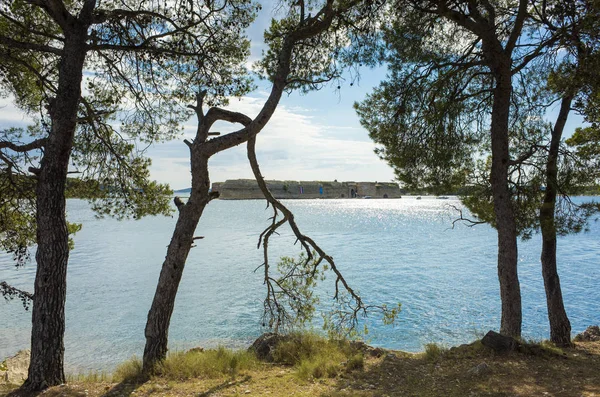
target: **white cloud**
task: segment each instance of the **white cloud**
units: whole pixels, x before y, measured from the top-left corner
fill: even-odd
[[[14,105],[13,99],[12,97],[4,98],[0,98],[0,128],[15,127],[24,127],[33,124],[32,118],[28,116]]]
[[[304,106],[287,106],[283,104],[278,107],[270,121],[257,138],[257,154],[264,177],[270,179],[315,180],[372,180],[387,181],[393,179],[393,173],[390,167],[377,158],[373,151],[375,146],[368,138],[366,131],[354,126],[331,126],[320,116],[313,116],[311,109]],[[181,141],[154,146],[151,152],[153,159],[152,176],[160,181],[170,183],[175,189],[188,187],[190,183],[188,148]],[[247,161],[245,144],[215,155],[209,164],[212,181],[223,181],[227,179],[252,178],[252,173]],[[229,109],[247,114],[252,118],[259,113],[266,96],[264,92],[256,96],[231,100]],[[240,126],[222,123],[212,129],[224,134],[236,130]],[[186,138],[192,137],[196,126],[191,122],[185,129]]]

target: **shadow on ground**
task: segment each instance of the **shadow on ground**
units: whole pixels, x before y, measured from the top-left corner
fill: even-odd
[[[129,396],[139,388],[145,384],[149,379],[143,377],[134,378],[125,380],[111,387],[107,387],[107,391],[101,396],[104,397],[125,396]]]
[[[524,353],[496,354],[475,343],[454,348],[437,355],[415,355],[403,353],[388,353],[361,371],[357,371],[342,376],[335,384],[335,391],[323,393],[322,397],[355,396],[419,396],[423,397],[446,396],[466,397],[473,396],[499,397],[544,396],[566,397],[581,396],[587,397],[600,396],[600,344],[578,343],[573,348],[564,350],[564,354],[550,349],[536,348]]]
[[[64,384],[66,385],[56,386],[40,392],[31,392],[23,391],[15,385],[0,387],[0,397],[34,397],[42,395],[45,397],[84,397],[88,396],[88,391],[85,387],[85,384],[75,386]],[[106,386],[105,391],[100,397],[129,396],[140,387],[145,384],[147,380],[140,378],[138,379],[131,379],[117,384],[113,386]]]
[[[234,381],[225,381],[218,385],[213,387],[208,390],[197,395],[197,397],[207,397],[212,396],[228,388],[234,387],[242,384],[247,382],[251,380],[251,376],[247,375],[242,378],[242,379]]]
[[[70,388],[70,387],[65,385],[61,386],[58,386],[42,391],[35,392],[25,391],[13,385],[11,390],[6,389],[0,389],[0,397],[34,397],[42,395],[45,397],[54,397],[58,396],[71,397],[85,397],[86,393],[82,391]]]

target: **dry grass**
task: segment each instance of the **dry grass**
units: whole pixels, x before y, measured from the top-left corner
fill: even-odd
[[[274,353],[274,359],[276,363],[294,366],[298,377],[303,380],[312,380],[322,378],[333,378],[344,372],[360,369],[364,368],[364,356],[350,342],[341,340],[329,340],[319,335],[312,333],[295,333],[290,335],[289,340],[280,343]]]
[[[441,359],[448,351],[449,350],[445,347],[435,343],[429,343],[424,346],[425,347],[425,351],[424,353],[425,357],[429,360],[434,361]]]
[[[201,352],[177,352],[169,355],[167,359],[158,366],[157,370],[157,374],[162,378],[169,380],[185,380],[195,378],[218,378],[224,376],[222,375],[233,377],[243,370],[251,370],[258,367],[258,361],[255,355],[244,350],[231,350],[221,347],[214,350],[209,350]]]
[[[362,360],[363,368],[357,363],[354,371],[340,370],[334,377],[305,380],[298,376],[298,363],[291,365],[258,363],[245,369],[240,367],[233,373],[220,370],[213,373],[213,377],[201,376],[174,380],[159,375],[144,383],[138,383],[129,381],[118,383],[103,381],[93,383],[74,381],[67,386],[52,388],[43,397],[64,396],[223,396],[321,396],[342,397],[416,396],[431,397],[446,396],[467,397],[484,396],[488,397],[539,396],[562,397],[600,397],[600,342],[577,343],[573,348],[560,350],[545,344],[531,345],[522,352],[505,355],[494,354],[477,342],[472,344],[443,350],[433,359],[424,353],[414,354],[399,352],[387,352],[380,358],[369,357]],[[489,370],[478,374],[470,370],[485,361]],[[0,397],[7,393],[0,388]]]

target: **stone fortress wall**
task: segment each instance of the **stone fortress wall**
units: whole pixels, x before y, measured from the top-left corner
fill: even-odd
[[[401,192],[397,183],[359,182],[315,181],[291,181],[267,180],[267,185],[274,196],[279,199],[308,199],[321,198],[325,199],[342,198],[401,198]],[[212,191],[220,192],[220,199],[260,199],[264,198],[255,179],[238,179],[212,183]]]

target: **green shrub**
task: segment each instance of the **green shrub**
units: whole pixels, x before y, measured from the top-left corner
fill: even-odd
[[[330,356],[321,355],[301,360],[296,367],[298,377],[305,380],[324,378],[326,377],[331,378],[336,377],[341,371],[343,367],[343,363],[339,360],[343,360],[343,356],[332,357]]]
[[[142,361],[134,356],[129,360],[119,365],[114,372],[112,378],[112,382],[117,382],[132,381],[141,377],[142,373]]]
[[[521,344],[518,350],[522,353],[525,354],[543,356],[564,356],[565,352],[559,347],[558,347],[549,340],[529,340],[519,339]]]
[[[434,361],[438,359],[444,355],[448,350],[447,348],[439,345],[435,343],[429,343],[425,345],[425,357],[430,360]]]
[[[274,362],[282,364],[292,365],[296,365],[302,360],[316,355],[328,345],[328,341],[319,335],[312,333],[296,333],[298,332],[288,334],[285,340],[279,343],[273,353]]]
[[[357,370],[362,370],[364,367],[364,355],[360,353],[358,353],[349,358],[346,364],[346,369],[350,371]]]
[[[362,354],[347,341],[343,340],[330,340],[314,333],[303,332],[289,334],[286,340],[278,344],[273,354],[274,361],[281,364],[293,365],[297,368],[297,373],[299,377],[306,380],[327,377],[334,377],[344,370],[352,370],[364,368],[364,358]]]

